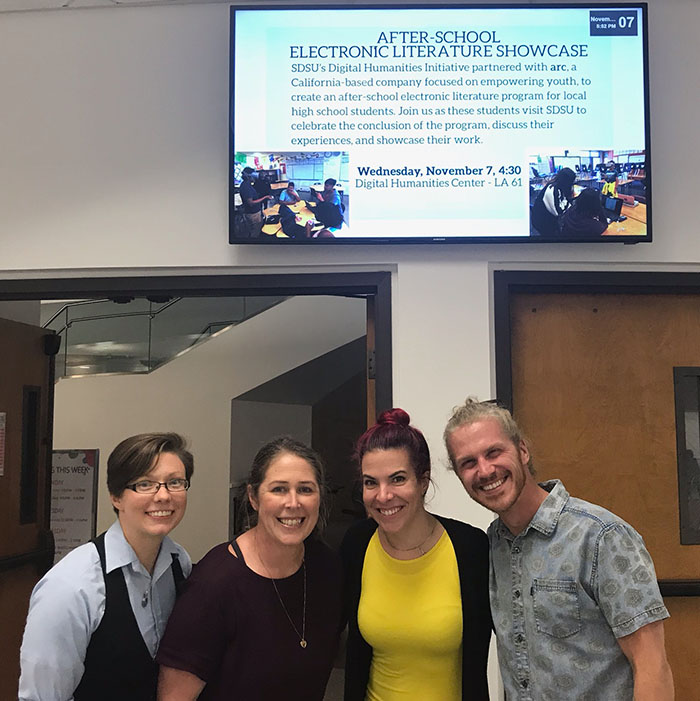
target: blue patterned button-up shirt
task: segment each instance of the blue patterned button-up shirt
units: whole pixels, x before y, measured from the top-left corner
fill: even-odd
[[[640,535],[629,525],[602,507],[569,496],[561,482],[554,480],[540,485],[549,493],[526,529],[515,537],[499,519],[493,522],[488,531],[491,550],[490,593],[492,613],[497,636],[500,667],[508,701],[631,701],[633,697],[632,670],[616,639],[631,634],[643,626],[669,616],[661,598],[652,561]]]

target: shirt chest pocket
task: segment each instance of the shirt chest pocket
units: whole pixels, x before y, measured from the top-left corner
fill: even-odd
[[[539,632],[557,638],[565,638],[574,635],[581,630],[581,621],[578,592],[576,582],[568,580],[534,579],[531,590],[536,627]]]

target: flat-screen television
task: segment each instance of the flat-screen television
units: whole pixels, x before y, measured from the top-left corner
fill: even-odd
[[[627,243],[651,240],[651,198],[648,78],[647,9],[645,2],[613,4],[477,5],[364,7],[312,6],[233,6],[230,17],[230,243],[319,246],[350,243],[623,241]],[[588,236],[584,220],[576,235],[561,236],[563,215],[583,190],[599,191],[602,213],[605,195],[622,199],[622,218],[609,220],[604,232]],[[593,215],[581,206],[574,212],[579,218]]]

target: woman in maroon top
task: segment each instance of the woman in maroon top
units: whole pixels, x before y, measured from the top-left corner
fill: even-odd
[[[174,609],[156,659],[161,665],[158,694],[159,701],[191,701],[195,699],[284,699],[288,701],[322,701],[334,657],[341,626],[341,569],[337,556],[314,536],[322,506],[324,488],[322,463],[313,450],[291,438],[283,437],[266,444],[256,455],[247,484],[247,497],[258,523],[231,542],[216,546],[196,565],[185,590]]]

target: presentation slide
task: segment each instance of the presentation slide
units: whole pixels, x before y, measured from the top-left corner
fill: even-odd
[[[571,7],[383,9],[231,9],[232,70],[231,121],[233,151],[237,162],[236,185],[245,180],[245,165],[276,173],[271,180],[286,182],[293,167],[310,180],[293,178],[308,217],[295,216],[298,230],[324,225],[324,236],[393,239],[504,238],[554,236],[533,227],[531,212],[538,193],[565,167],[575,172],[575,193],[587,188],[600,190],[617,167],[615,196],[622,195],[628,182],[633,191],[627,204],[634,210],[646,185],[644,168],[646,151],[644,30],[641,6]],[[328,225],[316,215],[332,198],[342,211],[338,227]],[[646,237],[646,220],[639,226],[619,226],[605,233]],[[324,193],[323,160],[339,164],[334,182]],[[263,210],[277,201],[279,192],[273,182]],[[641,165],[633,179],[629,164]],[[289,213],[281,201],[277,216]]]

